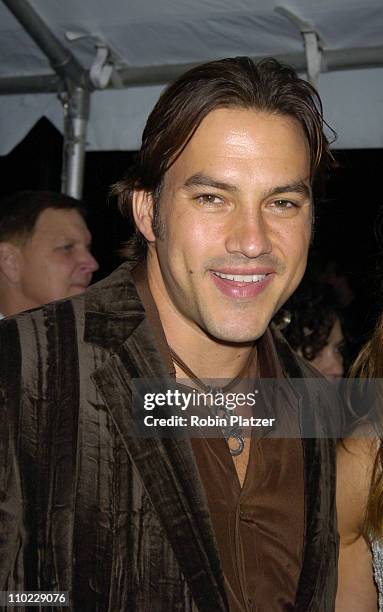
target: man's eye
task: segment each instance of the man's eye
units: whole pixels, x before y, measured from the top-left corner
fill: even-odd
[[[74,245],[70,243],[66,244],[61,246],[62,250],[67,251],[65,252],[69,252],[73,249]]]
[[[211,194],[202,194],[196,197],[197,202],[204,206],[209,206],[213,207],[222,206],[224,202],[222,198],[218,196]]]
[[[287,209],[295,207],[295,204],[288,200],[284,200],[280,199],[282,200],[277,200],[273,202],[274,206],[275,206],[281,209]]]
[[[270,205],[271,209],[277,213],[278,214],[288,214],[293,212],[298,208],[297,204],[289,200],[282,199],[278,199],[271,202]]]

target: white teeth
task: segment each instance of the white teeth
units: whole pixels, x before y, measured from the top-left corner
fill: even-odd
[[[215,275],[221,278],[239,282],[253,283],[262,281],[266,276],[266,274],[258,275],[241,275],[227,274],[216,272],[214,272]]]

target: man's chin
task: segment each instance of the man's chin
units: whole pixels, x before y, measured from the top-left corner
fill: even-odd
[[[212,338],[224,343],[233,344],[246,344],[254,342],[260,338],[265,332],[267,328],[267,323],[257,323],[253,325],[248,324],[240,326],[238,324],[230,326],[224,324],[221,326],[213,325],[215,326],[210,326],[205,330]]]

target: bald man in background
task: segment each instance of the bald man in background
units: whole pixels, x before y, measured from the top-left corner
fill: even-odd
[[[90,252],[91,236],[84,218],[84,210],[80,201],[63,194],[44,191],[22,191],[6,198],[0,203],[0,312],[3,317],[12,315],[60,299],[69,297],[84,291],[91,281],[93,272],[98,269],[98,264]]]

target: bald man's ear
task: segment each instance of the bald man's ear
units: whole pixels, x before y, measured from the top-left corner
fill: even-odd
[[[132,208],[133,215],[136,226],[148,242],[154,242],[156,239],[153,230],[153,209],[154,203],[152,194],[142,190],[136,190],[133,195]]]
[[[20,249],[15,245],[9,242],[0,242],[0,272],[6,279],[10,284],[17,284],[19,280],[20,276],[20,270],[21,258]]]

